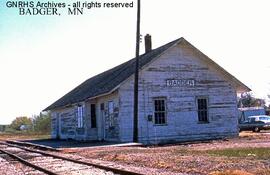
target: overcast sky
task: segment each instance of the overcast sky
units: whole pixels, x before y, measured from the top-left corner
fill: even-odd
[[[84,11],[84,15],[74,16],[67,15],[66,10],[61,10],[61,16],[18,16],[18,9],[12,9],[5,7],[6,0],[2,0],[0,6],[0,79],[1,83],[0,90],[0,124],[10,123],[16,116],[31,116],[38,113],[42,110],[88,78],[115,66],[134,57],[135,53],[135,42],[136,8],[122,9],[93,9]],[[270,2],[266,0],[165,0],[142,0],[141,35],[151,33],[154,48],[178,38],[183,37],[252,89],[256,97],[265,98],[270,92],[270,44],[270,26],[269,22],[270,14]],[[97,0],[97,2],[133,2],[130,0]],[[72,2],[72,0],[54,0],[54,2]],[[48,0],[40,0],[44,3]],[[144,50],[142,45],[140,51]]]

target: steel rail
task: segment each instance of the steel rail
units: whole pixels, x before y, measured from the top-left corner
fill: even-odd
[[[1,152],[8,155],[9,156],[28,166],[34,168],[34,169],[45,173],[49,175],[59,175],[49,170],[43,168],[32,163],[31,163],[28,161],[12,153],[5,151],[2,149],[0,149],[0,153]]]
[[[101,169],[108,171],[110,171],[117,174],[130,175],[143,175],[143,174],[126,170],[117,168],[109,167],[107,166],[94,163],[86,162],[78,160],[65,157],[49,153],[43,151],[35,150],[23,147],[16,145],[11,144],[2,142],[0,142],[2,144],[4,144],[12,147],[16,147],[30,152],[37,153],[47,156],[51,157],[68,161],[73,162],[79,164],[95,167]]]
[[[31,147],[36,148],[40,150],[42,150],[47,151],[45,150],[51,151],[60,152],[61,150],[47,146],[35,144],[33,143],[25,142],[10,140],[12,141],[6,141],[6,143],[8,143],[16,145]]]

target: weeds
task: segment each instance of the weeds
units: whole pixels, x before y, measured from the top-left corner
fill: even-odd
[[[258,159],[270,159],[270,149],[268,148],[228,148],[230,149],[212,150],[208,150],[207,153],[211,155],[218,156],[236,157],[246,157]]]

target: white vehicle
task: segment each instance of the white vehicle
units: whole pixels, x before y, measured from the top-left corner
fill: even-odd
[[[248,120],[252,119],[250,118],[255,118],[255,121],[262,121],[266,123],[270,123],[270,116],[264,115],[259,115],[257,116],[252,116],[248,117]]]
[[[258,116],[251,116],[247,118],[249,119],[241,123],[239,123],[239,129],[240,133],[242,131],[247,131],[260,132],[260,130],[269,130],[270,128],[270,116],[262,115]]]

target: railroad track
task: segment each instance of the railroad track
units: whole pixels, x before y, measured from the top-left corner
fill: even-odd
[[[92,174],[90,175],[99,174],[104,174],[108,175],[115,174],[140,175],[140,173],[133,172],[122,169],[87,162],[79,160],[66,157],[46,151],[43,151],[31,148],[31,149],[26,147],[20,146],[13,144],[4,142],[0,142],[0,152],[25,165],[30,167],[36,171],[42,172],[41,174],[57,175],[76,174]]]

